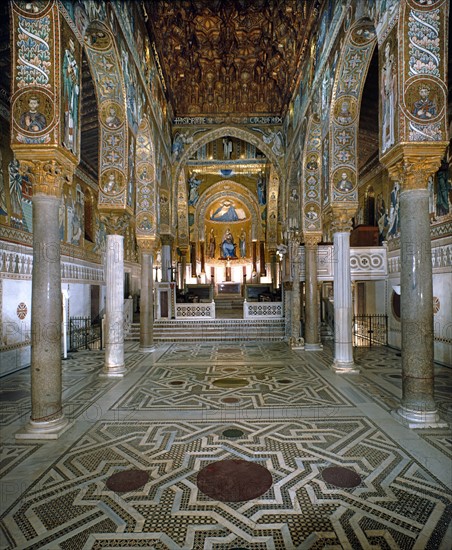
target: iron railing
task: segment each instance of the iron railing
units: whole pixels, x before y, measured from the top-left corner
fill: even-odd
[[[387,346],[388,320],[387,315],[379,314],[373,314],[371,315],[355,315],[353,319],[353,345],[357,347]]]
[[[69,351],[85,350],[102,349],[102,323],[92,324],[90,317],[71,317],[69,320]]]

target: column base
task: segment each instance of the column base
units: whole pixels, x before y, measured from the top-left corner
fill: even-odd
[[[300,337],[290,337],[289,340],[289,345],[291,349],[296,350],[304,350],[305,348],[304,339]]]
[[[74,422],[70,422],[66,417],[62,416],[61,418],[47,422],[35,422],[30,419],[27,425],[15,434],[15,440],[56,440],[72,426]]]
[[[331,367],[333,371],[337,374],[359,374],[360,370],[354,362],[346,362],[334,361],[333,365]]]
[[[314,344],[309,343],[305,343],[305,351],[319,351],[323,350],[323,345],[320,343],[312,343]]]
[[[436,410],[434,411],[415,411],[407,409],[404,407],[400,407],[396,410],[391,411],[391,414],[398,422],[411,429],[443,428],[447,428],[448,424],[440,419],[440,417]]]
[[[153,345],[149,345],[151,346],[140,346],[138,351],[143,353],[147,353],[154,352],[156,349],[157,348]]]
[[[115,378],[120,378],[124,376],[126,374],[127,370],[124,364],[119,366],[104,366],[103,369],[99,375],[101,377]]]

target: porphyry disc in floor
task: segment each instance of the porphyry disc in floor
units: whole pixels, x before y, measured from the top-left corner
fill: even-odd
[[[352,488],[357,486],[361,484],[361,477],[354,471],[350,469],[343,467],[337,466],[329,467],[324,469],[321,473],[322,476],[325,481],[330,484],[340,488]]]
[[[222,388],[241,388],[246,386],[250,383],[245,379],[241,378],[237,378],[230,377],[226,378],[223,378],[215,380],[212,383],[214,386]]]
[[[244,435],[244,432],[241,430],[234,428],[231,428],[224,430],[222,433],[223,436],[229,438],[238,438]]]
[[[239,502],[252,500],[264,494],[272,486],[272,477],[270,472],[264,467],[253,462],[237,459],[217,461],[203,468],[198,474],[197,479],[197,485],[200,491],[211,498],[223,502]]]
[[[145,471],[136,469],[127,470],[118,472],[109,477],[106,482],[107,488],[116,492],[126,492],[133,491],[140,488],[146,484],[149,479],[149,474]]]

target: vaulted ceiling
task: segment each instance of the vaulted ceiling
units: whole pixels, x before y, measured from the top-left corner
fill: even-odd
[[[260,114],[283,115],[291,97],[301,60],[308,50],[310,32],[316,21],[320,2],[311,0],[143,0],[148,16],[147,25],[159,53],[175,115],[240,115]]]

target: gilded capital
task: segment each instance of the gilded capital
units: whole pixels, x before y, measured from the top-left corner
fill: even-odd
[[[163,245],[167,245],[172,246],[173,242],[174,242],[174,238],[172,235],[168,234],[162,234],[164,235],[160,235],[161,244]]]
[[[356,211],[356,206],[351,207],[348,205],[332,205],[332,212],[333,215],[332,220],[332,226],[333,232],[350,232],[352,228],[352,219],[355,215]]]
[[[124,236],[126,230],[129,225],[130,219],[129,215],[123,211],[110,211],[108,212],[100,213],[100,221],[105,224],[106,229],[108,234],[113,235],[115,234]]]
[[[60,199],[64,183],[71,183],[75,166],[68,162],[60,162],[54,159],[37,160],[20,159],[20,171],[22,175],[27,175],[33,186],[33,195],[42,194],[55,197]]]
[[[318,232],[305,232],[304,235],[304,239],[305,247],[308,248],[313,248],[317,246],[318,246],[319,241],[320,243],[322,239],[322,234]]]
[[[155,237],[147,237],[145,238],[141,237],[137,237],[137,244],[141,252],[146,253],[152,254],[157,247],[157,238]]]
[[[418,189],[427,189],[429,176],[433,175],[439,168],[448,142],[436,142],[432,143],[401,144],[389,155],[382,157],[381,161],[385,164],[388,170],[390,178],[395,181],[399,182],[402,191]]]

